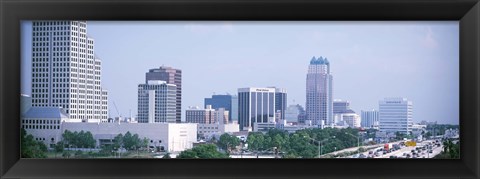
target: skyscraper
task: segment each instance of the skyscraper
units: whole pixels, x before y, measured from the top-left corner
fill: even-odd
[[[211,124],[224,124],[228,123],[228,121],[229,111],[228,111],[223,108],[213,109],[211,105],[207,105],[204,109],[195,108],[191,108],[186,110],[186,122],[189,123]]]
[[[174,123],[176,122],[176,95],[177,87],[172,84],[168,84],[164,81],[158,80],[150,80],[145,84],[138,84],[138,123],[161,123],[165,122]]]
[[[253,131],[254,123],[260,123],[275,122],[275,88],[238,88],[238,99],[239,103],[238,107],[239,119],[240,130],[249,130]]]
[[[287,93],[286,89],[280,88],[275,88],[275,109],[277,113],[279,111],[281,115],[280,114],[281,119],[285,119],[285,112],[287,108],[286,104],[287,102]],[[277,120],[279,120],[278,118]]]
[[[211,98],[205,98],[204,101],[204,106],[206,109],[208,105],[211,105],[213,109],[216,109],[223,108],[228,111],[229,111],[229,116],[228,118],[230,122],[237,121],[238,119],[238,97],[235,95],[225,94],[227,95],[214,95],[213,94]]]
[[[106,122],[108,115],[107,91],[102,89],[101,84],[101,60],[94,54],[94,39],[87,36],[87,21],[33,21],[32,28],[32,106],[37,107],[61,107],[69,116],[71,122],[79,122],[83,121],[94,122]]]
[[[379,125],[380,131],[393,132],[410,133],[412,128],[413,123],[412,119],[413,111],[413,105],[411,101],[409,101],[405,98],[386,98],[383,100],[379,101]]]
[[[362,109],[361,114],[361,126],[367,128],[371,128],[378,125],[379,119],[379,112],[375,110],[367,111],[363,111]]]
[[[330,66],[329,62],[327,58],[319,57],[317,60],[314,56],[310,62],[307,75],[306,82],[306,110],[307,120],[311,120],[314,125],[318,125],[325,124],[325,122],[333,120],[333,102],[332,85],[333,79],[330,73]]]
[[[182,78],[182,71],[179,69],[175,69],[171,67],[162,66],[158,67],[160,68],[150,69],[146,74],[146,83],[150,80],[157,80],[166,81],[166,83],[176,85],[176,122],[179,123],[181,122],[181,114],[182,84],[181,86]]]

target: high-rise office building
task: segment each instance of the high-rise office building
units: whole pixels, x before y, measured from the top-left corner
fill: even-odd
[[[145,84],[138,84],[138,114],[137,118],[139,123],[166,123],[164,122],[172,123],[176,123],[176,97],[177,87],[173,84],[168,84],[164,81],[158,80],[150,80]]]
[[[286,89],[280,88],[275,88],[275,110],[280,113],[280,119],[285,119],[285,112],[287,108],[287,93]],[[277,120],[279,120],[278,118]]]
[[[380,131],[393,132],[410,133],[412,129],[413,122],[412,118],[413,114],[413,105],[411,101],[409,101],[405,98],[386,98],[383,100],[379,101],[379,127]]]
[[[239,103],[238,107],[239,119],[240,130],[244,130],[253,131],[254,123],[266,123],[275,121],[275,88],[254,88],[238,88],[238,99]]]
[[[330,66],[329,62],[327,58],[319,57],[317,60],[314,56],[310,62],[306,79],[306,114],[307,120],[311,120],[314,125],[320,125],[333,120],[333,95],[332,86],[333,78],[330,72]]]
[[[107,91],[102,89],[101,84],[101,60],[94,54],[94,40],[87,35],[87,21],[32,21],[32,106],[37,107],[61,107],[69,116],[70,122],[106,122],[108,115]]]
[[[204,106],[206,109],[208,105],[211,105],[213,109],[216,109],[223,108],[228,111],[229,111],[229,116],[228,118],[230,122],[237,121],[238,121],[238,97],[235,95],[225,94],[227,95],[214,95],[213,94],[211,98],[205,98],[204,101]]]
[[[367,111],[363,111],[362,109],[361,114],[361,126],[367,128],[372,128],[379,125],[379,112],[375,110]]]
[[[146,83],[150,80],[157,80],[166,81],[167,84],[172,84],[176,85],[176,122],[179,123],[181,122],[181,116],[182,110],[181,112],[182,92],[182,84],[181,86],[182,78],[182,71],[179,69],[175,69],[171,67],[161,66],[158,68],[150,69],[146,74]]]

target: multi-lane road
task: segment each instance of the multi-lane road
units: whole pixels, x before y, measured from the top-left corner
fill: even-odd
[[[389,143],[392,144],[398,144],[401,148],[384,154],[383,147],[378,147],[367,151],[362,153],[347,157],[348,158],[359,158],[360,155],[364,156],[364,158],[420,158],[432,158],[437,155],[441,153],[443,149],[442,141],[436,142],[441,144],[440,146],[432,144],[436,141],[434,140],[426,140],[428,141],[418,142],[416,146],[405,146],[399,145],[400,142]],[[431,145],[431,148],[427,147]],[[425,146],[425,150],[423,149]]]

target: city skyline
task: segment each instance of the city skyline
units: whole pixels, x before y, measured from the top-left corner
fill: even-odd
[[[133,111],[132,115],[136,115],[136,88],[144,79],[145,71],[164,65],[183,70],[182,114],[190,106],[203,106],[203,99],[210,96],[214,92],[235,94],[238,88],[257,86],[274,86],[287,89],[289,98],[286,105],[299,104],[305,107],[305,77],[309,60],[314,56],[327,56],[332,65],[334,98],[348,100],[355,111],[378,109],[378,101],[386,97],[405,97],[414,102],[414,121],[418,122],[424,120],[458,124],[458,94],[458,79],[458,22],[402,22],[396,23],[374,22],[317,22],[250,23],[226,22],[188,22],[182,23],[148,22],[101,22],[89,21],[87,35],[95,38],[95,53],[102,58],[102,84],[109,92],[109,102],[110,114],[116,114],[112,107],[112,100],[116,102],[123,116],[128,116],[129,110]],[[22,72],[31,59],[31,47],[24,47],[28,44],[28,24],[22,22]],[[352,27],[368,38],[377,35],[376,43],[368,42],[364,46],[358,36],[358,32],[343,32]],[[119,42],[112,38],[122,32],[138,32],[131,33]],[[22,75],[22,93],[31,95],[24,81],[29,75]],[[265,41],[278,39],[287,42],[282,45],[268,46],[273,44]],[[377,59],[384,59],[388,56],[383,50],[396,55],[390,57],[388,63],[382,63]],[[398,49],[372,48],[381,45],[392,44]],[[407,41],[390,35],[401,32],[408,33],[403,36]],[[312,44],[316,45],[314,49],[301,49]],[[390,37],[391,42],[379,37]],[[121,84],[113,79],[122,78]],[[158,35],[161,31],[170,33],[163,35]],[[347,46],[344,41],[353,41]],[[138,63],[133,59],[140,59],[142,63]],[[393,27],[391,33],[387,27]],[[148,36],[154,36],[152,41]],[[336,50],[330,50],[329,45]],[[395,84],[390,82],[395,78]],[[383,90],[377,90],[383,85]],[[441,119],[447,115],[448,119]],[[110,31],[116,27],[115,32]],[[397,46],[406,47],[401,49]]]

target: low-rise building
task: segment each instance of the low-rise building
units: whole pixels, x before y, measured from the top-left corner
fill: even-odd
[[[74,132],[89,131],[93,136],[96,141],[96,146],[99,147],[104,144],[108,144],[119,134],[124,134],[128,132],[132,134],[137,134],[141,139],[145,138],[149,139],[149,148],[156,148],[161,151],[177,152],[192,148],[193,143],[197,141],[197,124],[191,123],[127,123],[123,122],[117,123],[104,123],[72,122],[68,122],[68,116],[61,108],[55,107],[32,107],[24,116],[22,120],[22,127],[26,130],[27,134],[33,135],[36,140],[44,142],[47,146],[51,146],[57,142],[62,140],[62,134],[67,130]]]
[[[198,136],[201,138],[209,139],[213,136],[218,136],[225,133],[232,133],[239,132],[239,124],[235,122],[234,123],[222,124],[197,124],[197,126]]]

